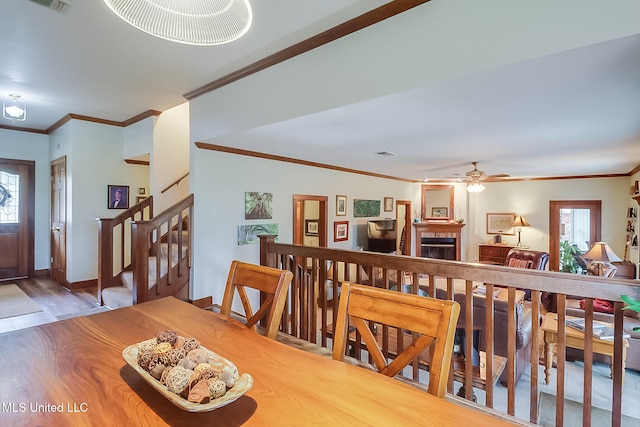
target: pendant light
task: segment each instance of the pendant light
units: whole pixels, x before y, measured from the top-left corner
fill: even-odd
[[[236,40],[246,33],[252,24],[252,11],[248,0],[104,0],[114,13],[131,25],[154,36],[167,40],[179,43],[203,46],[219,45]]]

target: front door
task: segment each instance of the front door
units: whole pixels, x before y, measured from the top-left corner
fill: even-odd
[[[61,284],[66,284],[66,158],[64,157],[51,162],[51,275],[53,280]]]
[[[29,255],[33,253],[33,242],[32,237],[33,224],[30,220],[30,212],[33,213],[34,195],[33,178],[34,162],[0,159],[0,280],[28,277],[30,260]]]

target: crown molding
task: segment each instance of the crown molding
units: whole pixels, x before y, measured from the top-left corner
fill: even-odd
[[[395,0],[334,27],[266,57],[262,59],[228,74],[216,80],[189,92],[183,95],[188,101],[195,98],[280,63],[355,32],[418,6],[426,3],[431,0]]]

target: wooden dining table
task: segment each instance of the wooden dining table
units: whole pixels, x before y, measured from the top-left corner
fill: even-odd
[[[460,425],[491,426],[512,425],[509,421],[487,412],[436,397],[410,385],[369,370],[300,350],[256,334],[237,322],[171,297],[167,297],[138,305],[84,317],[79,317],[21,330],[0,334],[0,426],[82,426],[86,425],[115,426],[201,425],[222,426],[250,425],[259,426],[313,425],[330,426],[445,426]],[[152,387],[123,359],[122,352],[128,346],[155,337],[157,332],[174,329],[181,336],[198,338],[203,346],[234,363],[241,374],[248,373],[253,377],[253,387],[234,402],[209,412],[187,412],[174,405]]]

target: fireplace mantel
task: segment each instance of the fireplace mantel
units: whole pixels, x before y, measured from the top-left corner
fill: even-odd
[[[413,223],[416,233],[416,256],[420,257],[422,252],[422,238],[455,238],[455,246],[456,260],[461,260],[461,247],[460,243],[461,237],[461,230],[466,225],[453,222],[420,222],[418,223]]]

